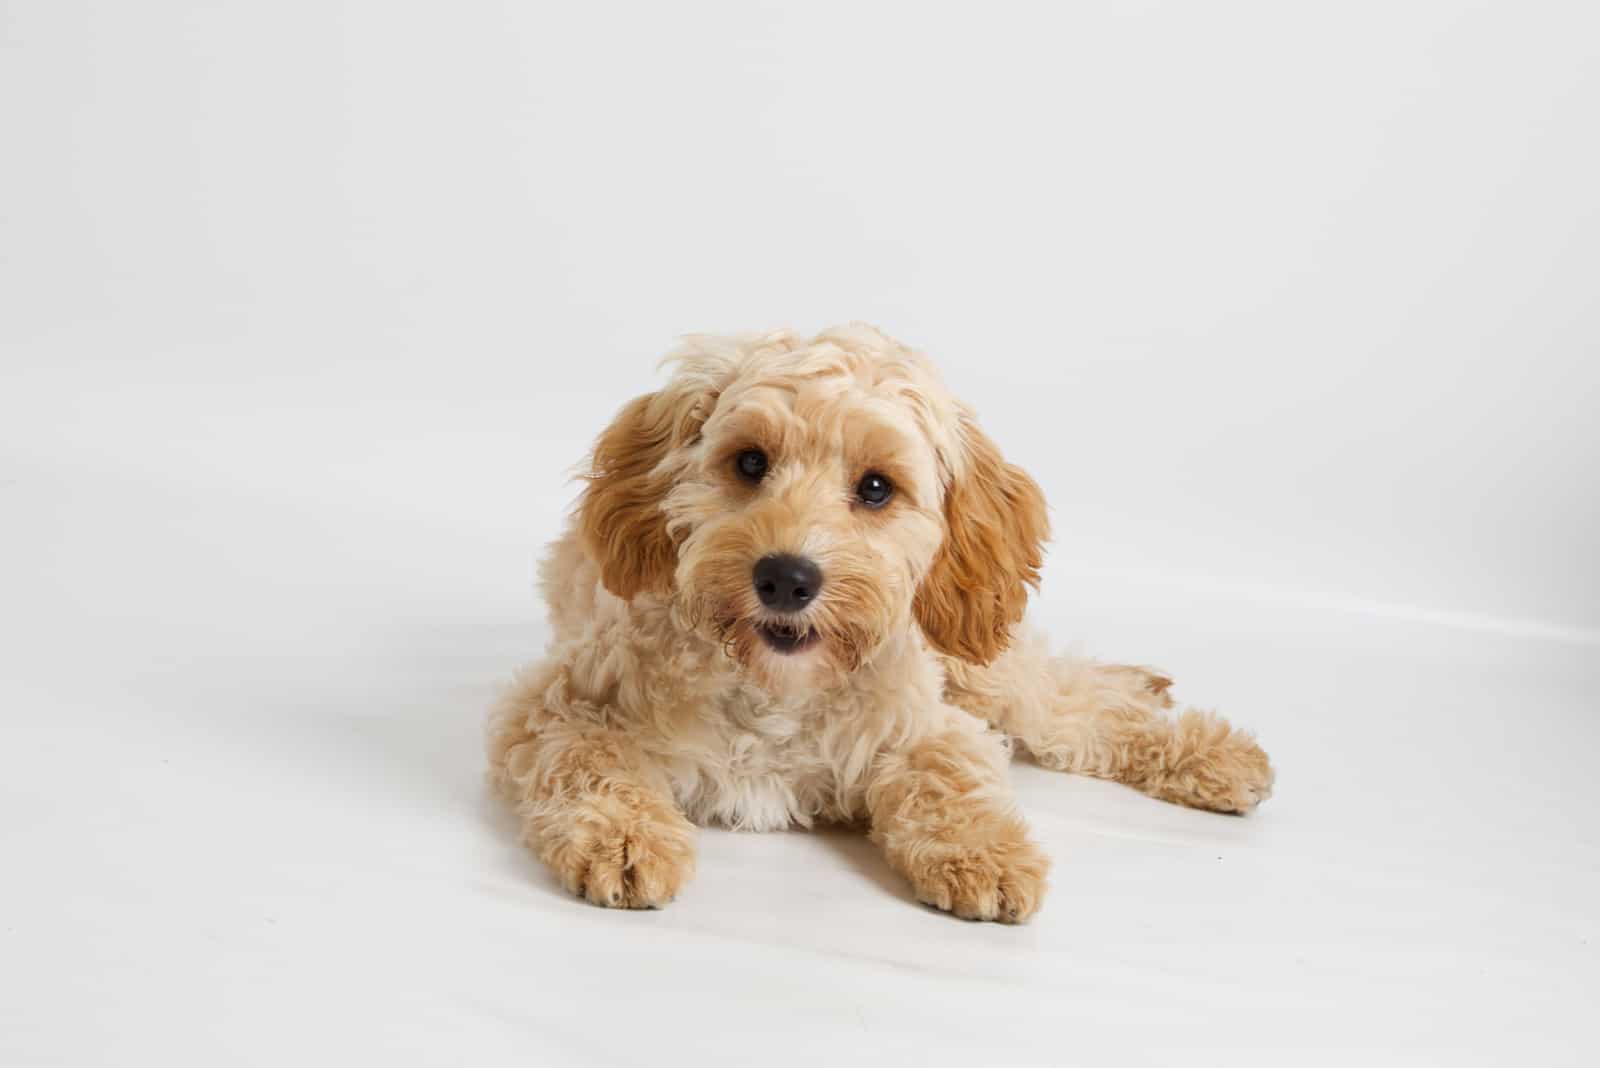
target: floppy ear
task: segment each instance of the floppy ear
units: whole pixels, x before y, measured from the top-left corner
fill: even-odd
[[[666,390],[637,398],[624,407],[595,443],[578,512],[578,528],[585,546],[600,565],[602,583],[611,593],[626,600],[642,592],[670,592],[676,561],[676,545],[668,531],[662,504],[673,483],[673,472],[666,462],[671,452],[694,438],[707,413],[699,397],[678,391]]]
[[[945,539],[915,598],[914,612],[929,640],[940,651],[976,664],[987,664],[1008,647],[1013,626],[1023,617],[1029,587],[1038,588],[1043,542],[1048,536],[1048,518],[1043,493],[1025,472],[1004,460],[995,444],[964,414],[961,422],[966,456],[945,492]]]

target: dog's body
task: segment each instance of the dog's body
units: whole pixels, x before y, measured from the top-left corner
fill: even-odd
[[[666,904],[693,873],[693,822],[759,830],[826,822],[863,822],[922,900],[968,918],[1024,920],[1041,902],[1048,865],[1012,802],[1004,773],[1013,739],[1045,765],[1122,781],[1169,801],[1243,813],[1270,793],[1271,766],[1250,738],[1208,713],[1169,714],[1168,680],[1146,669],[1051,657],[1041,640],[1019,630],[1028,587],[1036,583],[1047,523],[1042,495],[1024,473],[1004,461],[924,358],[859,324],[805,340],[790,334],[689,340],[668,387],[630,403],[598,441],[574,522],[541,568],[556,637],[546,658],[521,677],[491,719],[492,778],[520,808],[527,840],[572,890],[606,906],[646,907]]]

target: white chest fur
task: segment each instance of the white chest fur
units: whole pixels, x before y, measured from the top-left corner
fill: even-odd
[[[808,700],[777,702],[747,690],[735,689],[710,702],[671,739],[664,757],[678,802],[694,822],[750,830],[772,830],[845,816],[833,767],[824,754],[826,734],[821,703]]]

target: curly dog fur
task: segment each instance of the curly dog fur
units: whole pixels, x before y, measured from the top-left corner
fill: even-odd
[[[1042,903],[1049,866],[1012,798],[1006,771],[1014,741],[1047,767],[1113,779],[1167,801],[1225,812],[1246,812],[1270,794],[1273,770],[1252,739],[1209,712],[1171,713],[1170,680],[1147,669],[1058,657],[1020,626],[1030,587],[1036,587],[1049,523],[1040,488],[1000,453],[922,355],[858,323],[805,339],[789,332],[733,337],[694,336],[668,358],[675,371],[665,388],[630,402],[596,441],[574,518],[540,570],[556,637],[544,659],[524,672],[494,711],[490,727],[491,779],[518,809],[526,841],[572,891],[600,905],[635,908],[667,904],[693,875],[695,823],[759,830],[860,821],[922,901],[965,918],[1022,922]],[[751,579],[755,563],[778,553],[812,562],[821,581],[802,607],[774,606]]]

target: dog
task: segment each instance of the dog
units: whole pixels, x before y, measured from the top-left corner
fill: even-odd
[[[1010,793],[1006,769],[1015,746],[1046,767],[1119,781],[1163,800],[1226,813],[1246,813],[1270,795],[1274,771],[1254,739],[1207,711],[1172,712],[1171,679],[1151,669],[1056,656],[1021,624],[1030,589],[1037,589],[1049,519],[1042,491],[1024,471],[1008,462],[924,356],[862,323],[804,338],[788,331],[746,336],[692,336],[663,362],[674,370],[664,388],[629,402],[595,442],[573,517],[540,566],[554,636],[546,657],[520,674],[489,717],[490,780],[515,806],[526,842],[572,892],[604,907],[649,908],[668,904],[693,877],[696,824],[762,831],[823,823],[861,825],[921,901],[966,919],[1022,923],[1041,906],[1050,867]]]

